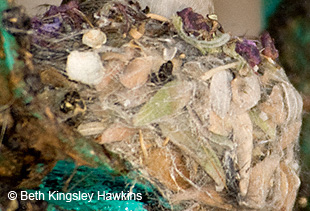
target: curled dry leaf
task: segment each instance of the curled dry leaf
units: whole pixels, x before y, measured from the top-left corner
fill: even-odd
[[[226,118],[222,119],[213,111],[211,111],[209,115],[209,123],[208,130],[216,134],[223,136],[228,136],[232,130],[231,125],[228,119]]]
[[[104,130],[101,136],[101,139],[99,143],[101,144],[112,143],[110,142],[120,141],[124,140],[129,139],[136,133],[136,130],[125,126],[120,123],[113,123],[113,124],[108,127],[108,128]]]
[[[123,89],[123,90],[116,93],[115,94],[118,100],[118,102],[126,108],[130,108],[141,105],[141,104],[145,103],[148,99],[150,94],[152,94],[154,90],[150,87],[146,85],[144,85],[136,89]]]
[[[120,81],[126,88],[130,89],[137,88],[141,86],[146,83],[147,80],[152,68],[152,61],[151,57],[138,57],[133,60],[129,63],[124,71],[119,77]]]
[[[145,104],[135,116],[133,120],[135,126],[140,126],[154,122],[164,117],[168,117],[176,113],[186,105],[190,101],[192,93],[193,87],[191,83],[183,81],[171,81],[165,85]]]
[[[277,65],[268,61],[265,61],[261,67],[261,68],[264,72],[263,76],[261,77],[260,78],[263,85],[273,85],[275,81],[276,82],[282,82],[286,83],[290,81],[289,80],[285,73],[284,69]]]
[[[254,74],[249,75],[251,76],[245,77],[236,77],[231,83],[232,95],[232,99],[239,108],[245,111],[246,111],[253,107],[257,104],[261,97],[260,85],[258,76]]]
[[[283,171],[280,167],[278,167],[275,173],[275,180],[273,190],[272,188],[273,193],[273,197],[269,203],[268,201],[269,206],[267,206],[271,209],[278,209],[278,208],[283,206],[285,199],[288,194],[288,193],[290,190],[288,189],[289,187],[287,175]]]
[[[190,200],[194,200],[200,203],[208,205],[212,207],[214,207],[226,210],[235,210],[231,204],[229,204],[225,203],[226,199],[217,192],[214,188],[215,187],[208,186],[210,187],[204,187],[200,189],[191,188],[179,193],[174,195],[172,198],[172,203],[177,204],[181,202],[181,201]]]
[[[253,122],[256,125],[266,134],[272,139],[275,139],[277,130],[277,126],[274,122],[269,119],[264,120],[262,117],[265,115],[261,115],[260,111],[256,109],[251,109],[253,110],[249,111],[250,117]]]
[[[221,71],[214,74],[211,80],[210,89],[210,100],[212,108],[219,117],[224,118],[230,110],[231,98],[232,93],[231,92],[231,88],[230,83],[232,79],[232,74],[228,71],[224,70],[226,71]]]
[[[178,191],[181,189],[185,189],[189,187],[189,183],[187,182],[185,178],[189,178],[189,173],[186,168],[183,160],[182,159],[182,154],[170,151],[166,148],[155,148],[157,149],[150,150],[148,156],[144,158],[144,163],[147,167],[147,171],[149,174],[157,179],[171,190],[174,191]]]
[[[102,45],[106,43],[107,39],[107,38],[104,32],[103,32],[99,29],[91,29],[85,33],[84,34],[82,39],[82,43],[92,48],[98,48],[102,46]]]
[[[66,77],[57,70],[56,68],[47,66],[49,67],[43,67],[45,68],[41,69],[40,74],[41,82],[44,84],[49,85],[55,87],[69,87],[72,82],[68,81]]]
[[[282,150],[283,149],[287,148],[287,146],[291,144],[296,142],[298,140],[299,136],[300,129],[301,127],[301,123],[300,121],[296,121],[289,124],[284,127],[281,127],[281,134],[280,141]]]
[[[283,90],[281,86],[279,85],[275,85],[272,90],[272,91],[267,100],[267,101],[259,105],[260,110],[267,114],[269,118],[271,118],[273,121],[274,122],[278,124],[282,124],[285,122],[287,115],[287,111],[285,108],[283,94]]]
[[[119,53],[111,52],[104,53],[101,57],[102,61],[119,60],[125,63],[131,60],[133,55],[131,55],[135,53],[129,48],[124,48],[126,49],[122,49],[127,53],[123,54]]]
[[[134,39],[137,40],[139,39],[144,35],[145,31],[145,22],[143,22],[138,28],[134,27],[133,26],[129,32],[130,36]]]
[[[261,209],[267,206],[266,201],[266,199],[269,193],[272,186],[272,181],[276,169],[279,165],[280,160],[280,156],[278,155],[271,155],[267,157],[263,160],[263,161],[257,164],[253,167],[251,172],[250,175],[250,180],[247,194],[244,202],[248,206],[255,209]]]
[[[237,145],[236,150],[237,160],[239,168],[240,180],[239,184],[240,188],[240,192],[242,196],[245,196],[247,192],[249,183],[249,178],[251,170],[250,171],[252,157],[253,143],[253,127],[252,122],[248,113],[242,113],[244,114],[234,116],[232,123],[233,131],[233,137],[234,141]]]
[[[222,190],[225,186],[225,175],[220,161],[215,152],[209,144],[200,142],[195,134],[193,134],[186,119],[183,117],[179,117],[178,121],[180,125],[177,127],[168,123],[160,123],[159,125],[165,137],[169,137],[172,142],[176,145],[186,154],[193,158],[205,171],[216,183],[217,190]]]
[[[96,87],[97,91],[103,91],[111,88],[109,86],[110,83],[116,76],[118,74],[124,69],[125,65],[126,64],[122,61],[118,60],[111,60],[105,63],[105,67],[106,71],[102,79],[98,85]]]
[[[285,103],[287,111],[287,114],[286,123],[296,120],[301,118],[302,109],[302,105],[303,106],[301,97],[299,94],[291,84],[285,83],[281,83],[282,88],[284,93]]]
[[[77,129],[79,133],[80,133],[84,136],[89,136],[96,135],[100,134],[105,130],[106,126],[103,122],[91,122],[87,123],[84,123],[80,125],[79,126]]]
[[[143,35],[143,33],[141,33],[141,32],[136,29],[138,28],[132,28],[129,32],[130,36],[134,39],[136,40],[140,39]]]
[[[293,210],[293,209],[298,191],[300,184],[300,180],[297,174],[289,165],[284,162],[281,162],[280,165],[281,170],[285,173],[288,181],[288,193],[285,197],[283,207],[282,205],[281,210],[288,210],[286,211]]]

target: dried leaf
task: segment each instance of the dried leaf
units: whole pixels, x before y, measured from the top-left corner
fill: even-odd
[[[132,137],[136,132],[136,130],[132,128],[127,127],[119,123],[115,123],[111,125],[105,130],[104,131],[101,137],[100,144],[110,143],[116,141],[120,141],[128,139]]]
[[[290,85],[282,83],[281,85],[284,93],[285,98],[285,103],[287,111],[287,117],[286,121],[287,123],[291,121],[296,119],[297,113],[297,99],[294,92],[293,87],[290,86]]]
[[[44,84],[49,85],[55,87],[69,87],[71,82],[67,80],[67,78],[56,69],[54,67],[48,66],[41,69],[40,74],[41,82]],[[4,91],[3,89],[2,92]]]
[[[219,190],[223,189],[225,185],[225,175],[220,161],[216,154],[210,145],[206,143],[202,143],[199,141],[197,136],[193,134],[189,127],[185,118],[179,117],[179,124],[177,128],[173,125],[166,123],[160,123],[159,125],[165,137],[169,137],[172,142],[176,145],[183,151],[194,159],[198,163],[202,166],[202,167],[210,176],[215,182]]]
[[[122,71],[125,66],[125,64],[123,61],[114,59],[116,60],[112,60],[105,63],[105,69],[106,71],[100,83],[96,86],[96,90],[101,92],[101,96],[104,91],[111,90],[111,89],[110,85],[114,83],[110,83],[111,81],[113,82],[113,78]],[[116,87],[118,87],[122,86],[121,84],[117,83]],[[113,88],[112,88],[112,90],[118,90]]]
[[[236,152],[238,164],[240,170],[239,172],[240,176],[240,180],[239,184],[240,188],[240,192],[242,196],[245,196],[247,192],[248,188],[250,172],[251,162],[252,158],[253,142],[253,127],[252,122],[248,113],[242,113],[244,114],[236,115],[234,116],[232,124],[233,130],[233,139],[234,141],[237,145]]]
[[[137,88],[145,84],[151,71],[152,66],[152,62],[151,57],[138,57],[131,61],[127,66],[123,73],[119,77],[120,81],[126,88],[130,89]]]
[[[278,124],[282,124],[285,122],[287,115],[287,111],[285,108],[284,102],[283,91],[282,87],[279,85],[275,85],[272,90],[272,91],[267,100],[267,101],[259,105],[260,110],[267,114],[269,118],[271,118],[272,121]]]
[[[211,111],[209,117],[209,123],[208,130],[216,134],[223,136],[228,136],[232,129],[231,125],[229,124],[228,119],[224,118],[225,119],[220,118],[214,111]]]
[[[144,158],[144,164],[146,165],[148,173],[157,179],[171,190],[174,191],[178,191],[181,189],[185,189],[189,187],[189,184],[183,177],[189,178],[189,173],[185,167],[185,163],[182,159],[182,154],[170,151],[166,148],[158,148],[149,151],[149,155]],[[177,168],[178,172],[174,169]],[[179,171],[182,175],[178,174]]]
[[[280,160],[280,156],[278,155],[271,155],[267,157],[263,160],[263,161],[257,164],[253,167],[251,172],[250,175],[250,180],[248,190],[248,192],[245,199],[245,203],[250,207],[256,209],[261,209],[268,205],[267,203],[266,205],[266,199],[270,191],[270,189],[272,185],[271,181],[275,172],[276,169],[279,165]]]
[[[282,127],[281,130],[281,134],[280,141],[282,150],[283,149],[287,148],[287,146],[293,143],[297,143],[295,142],[298,141],[301,125],[301,121],[295,121],[297,122],[293,122],[287,125]]]
[[[212,108],[219,117],[224,118],[230,109],[231,99],[231,88],[230,83],[232,79],[232,76],[230,72],[225,70],[225,71],[218,72],[214,74],[211,80],[210,89],[210,99]]]
[[[141,87],[136,89],[124,89],[116,93],[115,94],[118,100],[117,102],[124,106],[126,108],[133,108],[133,107],[141,105],[147,101],[150,97],[150,95],[155,91],[149,86],[145,85]]]
[[[260,78],[263,85],[274,85],[274,82],[282,82],[286,83],[290,81],[289,80],[285,73],[284,69],[274,63],[268,62],[270,61],[266,61],[264,62],[263,62],[261,67],[260,68],[264,71],[264,75]]]
[[[299,94],[291,84],[286,83],[282,83],[281,86],[282,86],[285,98],[285,103],[288,115],[287,113],[287,116],[286,123],[296,120],[301,118],[302,106],[302,100],[300,95]]]
[[[254,74],[249,75],[251,76],[243,77],[236,77],[231,83],[232,95],[232,99],[239,108],[245,111],[246,111],[253,107],[257,104],[261,97],[260,85],[258,76]]]
[[[300,184],[300,180],[297,173],[289,166],[284,162],[281,162],[280,165],[281,170],[285,173],[288,180],[288,193],[285,199],[282,200],[284,200],[284,204],[281,209],[282,210],[288,210],[286,211],[293,210],[293,209],[298,191]]]
[[[138,28],[134,27],[133,26],[129,32],[130,36],[136,40],[140,39],[144,34],[145,32],[145,22],[143,22]]]
[[[250,117],[253,122],[254,123],[266,134],[272,139],[274,140],[276,136],[276,131],[277,133],[276,127],[277,125],[273,122],[268,120],[268,119],[264,121],[260,116],[260,111],[256,109],[252,109],[249,113]]]
[[[215,134],[211,132],[209,135],[208,139],[214,144],[218,145],[216,146],[221,146],[221,148],[226,149],[234,150],[233,149],[235,148],[235,144],[231,139],[229,136],[224,136]],[[219,147],[218,150],[220,151]]]
[[[177,81],[171,81],[164,86],[146,103],[134,117],[133,121],[135,126],[140,126],[154,122],[164,117],[167,117],[171,115],[175,114],[187,104],[190,100],[192,92],[193,87],[189,82]]]
[[[102,122],[90,122],[88,123],[84,123],[80,125],[79,126],[77,129],[79,133],[80,133],[84,136],[89,136],[101,134],[106,128],[106,125]]]
[[[273,197],[271,202],[267,202],[271,205],[268,206],[272,209],[276,209],[283,206],[285,199],[288,194],[289,190],[289,186],[287,176],[282,170],[281,168],[277,168],[276,172],[275,173],[275,180],[273,190]]]
[[[179,193],[174,195],[172,198],[172,203],[177,204],[178,204],[182,201],[193,200],[210,206],[215,207],[226,210],[235,210],[231,204],[227,204],[226,202],[227,200],[211,187],[204,187],[198,190],[194,188],[191,188]]]

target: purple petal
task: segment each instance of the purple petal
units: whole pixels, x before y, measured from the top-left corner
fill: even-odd
[[[184,30],[188,32],[197,31],[201,30],[210,31],[210,29],[206,22],[204,17],[203,16],[199,14],[194,12],[192,8],[188,7],[189,8],[186,8],[181,11],[177,12],[178,16],[179,16],[182,18],[184,27]]]
[[[241,42],[238,41],[236,44],[235,51],[245,59],[249,64],[252,67],[259,64],[261,61],[260,53],[255,43],[255,42],[245,39]]]
[[[274,41],[271,37],[269,33],[266,31],[264,32],[263,32],[260,38],[261,40],[262,45],[264,49],[263,48],[262,54],[275,60],[279,55],[278,51],[275,46]]]

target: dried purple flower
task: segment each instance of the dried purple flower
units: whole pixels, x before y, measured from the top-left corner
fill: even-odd
[[[38,17],[34,17],[33,19],[32,17],[32,28],[36,30],[36,33],[43,35],[53,34],[55,37],[58,33],[57,32],[59,31],[61,26],[61,22],[59,18],[55,18],[54,17],[53,22],[49,23],[43,23]]]
[[[235,51],[240,55],[248,62],[251,67],[253,67],[257,65],[261,62],[260,53],[255,43],[255,42],[245,39],[241,42],[240,41],[236,42],[236,44]]]
[[[210,27],[207,24],[207,22],[205,18],[200,14],[194,12],[192,8],[188,7],[179,12],[177,12],[177,15],[181,17],[183,21],[183,24],[184,30],[188,33],[194,34],[196,36],[200,35],[202,31],[208,32],[210,31]]]
[[[274,60],[279,56],[278,50],[276,48],[274,43],[274,39],[271,38],[270,34],[266,31],[262,33],[260,37],[262,45],[264,49],[263,48],[262,54],[268,57],[269,57]]]
[[[51,44],[49,40],[52,38],[57,38],[63,34],[77,30],[81,30],[84,26],[83,24],[86,21],[83,13],[78,10],[78,5],[77,1],[71,1],[65,4],[58,6],[50,6],[49,10],[42,15],[44,16],[36,16],[32,18],[31,23],[32,29],[34,30],[34,34],[32,36],[33,43],[35,43],[41,46],[47,46],[51,47],[50,44]],[[56,44],[54,42],[53,46]]]

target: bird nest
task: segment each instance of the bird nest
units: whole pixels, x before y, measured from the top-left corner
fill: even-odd
[[[131,168],[140,171],[142,176],[154,184],[175,209],[202,209],[214,208],[231,210],[236,209],[260,209],[269,210],[292,209],[299,186],[298,140],[301,124],[302,102],[301,97],[289,81],[283,69],[276,62],[277,53],[268,34],[264,34],[260,41],[231,36],[225,32],[214,16],[204,17],[187,8],[169,19],[141,10],[138,4],[132,1],[94,1],[77,4],[73,2],[57,7],[52,7],[43,15],[31,19],[34,32],[31,36],[33,58],[45,86],[54,89],[48,89],[40,95],[53,97],[54,103],[52,109],[58,121],[71,125],[81,134],[92,139],[131,164]]]

